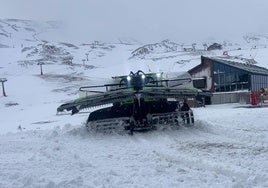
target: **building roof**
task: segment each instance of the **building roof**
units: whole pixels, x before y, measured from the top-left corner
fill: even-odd
[[[223,57],[206,57],[202,56],[202,58],[205,58],[213,60],[230,66],[249,72],[253,74],[257,74],[268,75],[268,69],[266,68],[255,65],[256,61],[252,59],[248,59],[236,57],[229,57],[231,56]]]

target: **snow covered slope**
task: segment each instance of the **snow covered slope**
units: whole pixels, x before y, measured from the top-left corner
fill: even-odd
[[[0,78],[7,78],[5,85],[7,97],[0,96],[0,120],[0,184],[0,188],[33,187],[49,188],[54,187],[236,187],[268,187],[268,147],[267,108],[239,108],[240,104],[208,106],[204,108],[193,109],[197,120],[194,127],[186,127],[168,128],[147,133],[138,133],[133,136],[116,132],[110,134],[87,132],[84,124],[91,109],[86,113],[80,113],[74,116],[56,114],[56,108],[64,102],[78,97],[78,90],[80,86],[108,83],[111,76],[124,75],[140,69],[146,72],[179,72],[186,71],[200,63],[200,55],[222,55],[223,51],[228,50],[229,54],[247,58],[254,57],[260,66],[267,67],[268,50],[265,45],[265,36],[259,39],[245,38],[245,44],[234,44],[230,42],[223,43],[223,50],[207,52],[203,48],[203,44],[195,44],[195,50],[187,51],[181,50],[188,45],[177,44],[168,40],[151,44],[143,44],[120,41],[112,44],[96,41],[79,44],[68,41],[58,41],[50,39],[51,31],[58,28],[55,22],[41,23],[30,21],[1,19],[0,24]],[[44,63],[43,68],[44,75],[40,75],[40,62]]]

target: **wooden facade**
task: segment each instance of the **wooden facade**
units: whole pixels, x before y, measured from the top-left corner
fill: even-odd
[[[198,79],[203,78],[205,81],[205,88],[199,88],[201,89],[210,90],[208,91],[214,92],[213,85],[213,64],[212,60],[204,58],[205,57],[201,56],[201,64],[188,71],[194,80],[200,78]]]

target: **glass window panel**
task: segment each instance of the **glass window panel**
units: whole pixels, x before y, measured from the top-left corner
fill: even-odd
[[[237,90],[241,90],[242,86],[242,84],[241,83],[237,83]]]
[[[230,77],[230,82],[233,83],[236,81],[236,78],[234,74],[231,74]]]
[[[231,68],[229,66],[225,66],[225,73],[228,74],[231,72]]]
[[[214,75],[214,82],[217,86],[219,83],[219,75]]]
[[[224,65],[220,64],[219,65],[219,69],[220,73],[224,73],[225,72],[224,67]]]
[[[225,89],[226,87],[226,91],[231,91],[231,85],[226,85]]]
[[[220,76],[220,81],[218,82],[222,85],[224,85],[225,78],[224,74],[220,74],[219,78]]]
[[[231,86],[231,91],[235,91],[236,90],[236,86],[237,85],[233,84]]]
[[[220,90],[222,92],[226,91],[225,90],[225,86],[223,85],[221,85]]]
[[[228,84],[228,86],[231,82],[231,74],[229,73],[227,74],[225,74],[225,84]]]
[[[217,74],[217,72],[219,68],[218,67],[218,63],[214,63],[214,74]]]

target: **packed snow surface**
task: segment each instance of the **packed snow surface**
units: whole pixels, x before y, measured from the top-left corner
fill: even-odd
[[[101,131],[86,131],[85,124],[88,114],[95,109],[90,109],[73,116],[69,114],[56,114],[57,107],[63,103],[78,97],[79,86],[103,84],[108,82],[111,76],[124,75],[140,69],[146,72],[175,72],[186,71],[200,63],[200,55],[218,55],[227,49],[230,55],[246,57],[252,54],[260,65],[267,67],[267,52],[266,43],[255,47],[230,45],[219,51],[209,52],[198,49],[194,52],[187,52],[181,51],[172,43],[163,42],[159,44],[141,46],[137,44],[108,44],[96,42],[77,45],[65,43],[54,43],[50,41],[40,40],[40,34],[45,35],[45,29],[52,29],[48,26],[36,25],[29,21],[9,20],[0,20],[2,49],[0,47],[0,78],[7,78],[5,85],[7,97],[0,96],[0,188],[42,188],[113,187],[117,188],[124,187],[229,187],[237,188],[246,187],[268,187],[268,119],[267,112],[268,108],[245,108],[245,104],[210,105],[200,108],[193,108],[196,122],[193,127],[178,126],[174,127],[167,126],[160,129],[143,133],[134,133],[133,137],[124,132],[115,130],[109,133]],[[40,67],[37,62],[44,62],[43,69],[44,74],[40,76]],[[86,61],[82,61],[88,52],[90,58]],[[145,50],[157,48],[156,52]]]
[[[268,121],[267,108],[238,108],[238,105],[219,105],[194,109],[197,121],[194,127],[188,127],[168,128],[145,133],[136,133],[132,136],[115,132],[107,134],[100,132],[87,132],[83,124],[69,124],[49,130],[29,130],[1,135],[0,140],[1,150],[0,159],[1,163],[0,180],[0,187],[6,188],[13,187],[268,187],[268,128],[266,122]],[[67,122],[70,117],[64,117]]]

